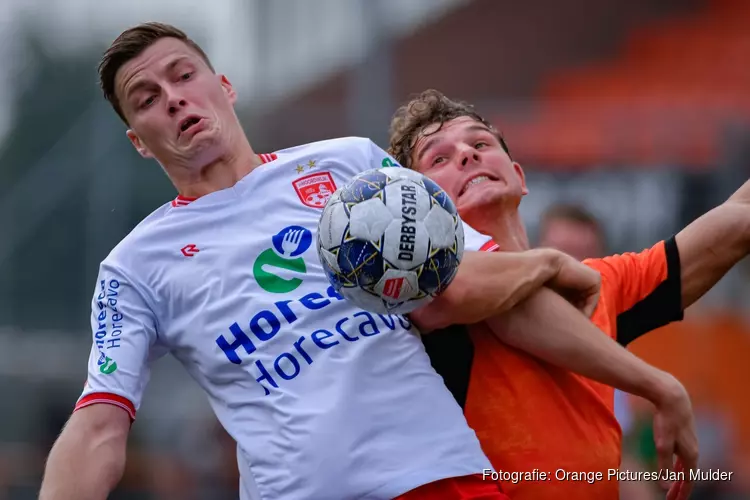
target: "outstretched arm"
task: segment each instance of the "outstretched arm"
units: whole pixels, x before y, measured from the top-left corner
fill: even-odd
[[[582,264],[563,253],[552,249],[537,249],[521,252],[486,252],[466,251],[455,278],[445,291],[429,304],[411,313],[410,316],[424,333],[454,324],[473,324],[507,311],[546,285],[562,294],[585,314],[590,315],[596,305],[601,280],[598,272]]]
[[[676,240],[679,251],[682,289],[682,307],[687,308],[707,292],[738,262],[750,253],[750,180],[744,184],[725,202],[694,221],[677,234]]]
[[[655,405],[654,434],[660,469],[673,470],[673,455],[679,458],[681,466],[688,470],[696,468],[698,459],[698,445],[692,408],[688,394],[682,384],[669,374],[649,365],[600,331],[588,320],[563,299],[548,289],[543,289],[511,311],[488,320],[488,324],[495,335],[502,341],[552,364],[605,384],[645,398]],[[691,488],[690,481],[673,486],[672,496],[681,487],[680,498],[687,498]]]

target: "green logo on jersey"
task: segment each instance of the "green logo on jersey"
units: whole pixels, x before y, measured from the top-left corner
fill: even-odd
[[[110,374],[114,373],[117,369],[117,363],[109,357],[104,356],[105,359],[100,364],[99,369],[102,374]]]
[[[304,280],[297,276],[306,274],[306,266],[304,260],[301,256],[312,244],[312,233],[307,229],[300,226],[288,226],[272,237],[272,247],[265,250],[256,258],[253,267],[253,275],[257,283],[263,290],[273,293],[288,293],[298,288]]]
[[[398,165],[392,161],[390,157],[386,157],[382,160],[381,165],[383,167],[397,167],[400,165]]]

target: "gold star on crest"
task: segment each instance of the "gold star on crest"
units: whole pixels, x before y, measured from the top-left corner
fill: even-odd
[[[316,162],[313,160],[309,160],[307,164],[309,169],[311,169],[315,167],[316,166]]]
[[[303,166],[298,164],[296,168],[296,171],[298,174],[303,172],[304,171],[304,167]]]

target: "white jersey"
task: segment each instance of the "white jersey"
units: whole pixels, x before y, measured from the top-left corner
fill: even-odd
[[[237,442],[242,499],[388,499],[441,478],[480,473],[491,466],[455,400],[431,366],[415,327],[404,316],[372,314],[354,307],[335,292],[324,275],[315,247],[316,229],[324,204],[335,189],[363,170],[396,163],[368,139],[346,138],[309,144],[262,156],[267,161],[232,187],[192,200],[180,198],[156,210],[132,231],[102,263],[93,300],[92,324],[94,340],[88,366],[88,381],[76,408],[99,402],[122,406],[134,419],[154,360],[171,352],[204,389],[219,420]]]

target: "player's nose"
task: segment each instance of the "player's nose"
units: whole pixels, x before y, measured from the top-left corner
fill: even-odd
[[[180,94],[176,92],[172,91],[171,92],[167,91],[166,101],[170,115],[174,115],[175,114],[187,106],[187,102],[185,98]]]
[[[463,147],[460,151],[459,159],[462,167],[465,168],[480,163],[480,156],[478,152],[474,149],[469,147]]]

